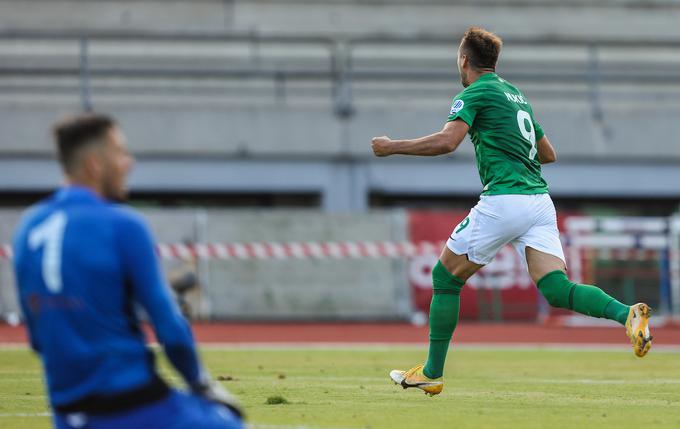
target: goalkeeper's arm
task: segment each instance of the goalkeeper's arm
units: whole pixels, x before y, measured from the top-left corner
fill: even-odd
[[[191,390],[195,393],[213,401],[221,403],[234,411],[239,416],[243,415],[237,402],[222,386],[213,381],[200,364],[190,326],[181,313],[162,274],[155,252],[150,232],[141,219],[131,218],[117,230],[122,248],[123,259],[126,267],[125,271],[132,285],[134,297],[148,313],[159,341],[172,364],[182,376]]]
[[[182,315],[161,272],[160,266],[155,251],[150,232],[141,218],[131,214],[118,225],[117,234],[126,277],[131,286],[133,297],[146,311],[154,328],[158,339],[170,361],[185,380],[187,384],[191,385],[200,379],[202,371],[189,325]]]

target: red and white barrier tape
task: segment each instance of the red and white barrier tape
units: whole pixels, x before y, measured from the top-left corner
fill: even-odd
[[[238,243],[200,243],[196,244],[166,243],[158,244],[156,250],[163,260],[217,260],[320,259],[400,258],[428,254],[439,254],[445,242],[427,242],[355,241],[351,242],[292,242],[286,243],[264,242]],[[580,250],[596,252],[602,259],[633,260],[651,260],[658,257],[658,249],[581,247]],[[0,245],[0,260],[12,258],[12,250],[10,245]]]
[[[280,243],[266,242],[238,243],[219,243],[187,245],[183,244],[159,244],[156,249],[163,260],[191,260],[195,259],[214,260],[242,260],[257,259],[261,260],[274,259],[331,259],[394,258],[409,257],[429,253],[439,253],[444,243],[422,242],[418,243],[385,241],[379,242],[364,241],[360,242],[302,242]]]
[[[13,254],[11,245],[0,245],[0,259],[12,259]]]
[[[398,242],[382,241],[378,242],[366,241],[360,242],[304,242],[276,243],[270,242],[189,244],[173,243],[166,243],[158,244],[156,249],[161,258],[165,260],[243,260],[258,259],[262,260],[273,259],[336,259],[391,258],[412,257],[417,255],[434,253],[439,254],[444,242]],[[0,248],[0,259],[12,259],[11,247],[3,244]]]

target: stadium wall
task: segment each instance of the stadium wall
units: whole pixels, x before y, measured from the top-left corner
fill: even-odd
[[[425,321],[431,295],[430,272],[450,231],[468,213],[463,211],[395,210],[346,215],[330,215],[308,210],[263,211],[202,209],[143,209],[160,244],[158,251],[171,283],[190,274],[198,279],[198,288],[186,294],[191,316],[201,319],[239,320],[412,320],[418,323]],[[680,314],[680,218],[594,218],[574,216],[560,217],[563,242],[571,276],[575,281],[598,285],[617,298],[626,302],[646,301],[661,315]],[[461,310],[461,318],[487,321],[544,319],[567,314],[547,307],[528,276],[523,262],[511,246],[506,246],[493,261],[468,282],[462,297],[466,304]],[[18,210],[0,210],[0,315],[15,313],[17,309],[7,245],[19,215]]]
[[[197,293],[189,294],[188,298],[196,317],[247,320],[291,319],[295,320],[356,319],[390,320],[407,318],[411,311],[407,267],[403,260],[384,258],[320,258],[308,257],[280,259],[273,257],[266,260],[236,255],[228,260],[180,260],[173,258],[163,259],[169,278],[176,278],[188,272],[196,273],[201,285]],[[170,243],[292,243],[343,241],[357,242],[370,241],[402,242],[406,240],[406,215],[404,211],[376,212],[359,215],[324,215],[316,211],[288,211],[144,210],[158,241]],[[1,295],[0,313],[17,310],[11,286],[13,282],[9,262],[0,260]],[[0,214],[0,242],[8,243],[18,215],[16,211],[2,210]]]

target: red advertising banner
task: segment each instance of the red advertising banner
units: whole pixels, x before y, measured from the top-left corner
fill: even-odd
[[[493,261],[468,280],[461,294],[460,316],[464,319],[487,320],[535,320],[538,313],[539,295],[528,274],[524,263],[513,247],[508,245],[499,252]],[[442,246],[455,226],[467,216],[468,211],[433,211],[411,210],[409,214],[409,237],[412,242],[427,241],[442,242]],[[421,255],[410,260],[409,273],[413,307],[416,312],[428,313],[432,294],[431,271],[438,259],[441,248],[434,253]]]

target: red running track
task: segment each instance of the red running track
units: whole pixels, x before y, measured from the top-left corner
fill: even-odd
[[[201,343],[222,343],[237,344],[272,343],[276,344],[297,343],[356,343],[360,344],[383,343],[396,343],[423,344],[427,342],[428,334],[427,327],[420,327],[399,323],[195,323],[193,328],[196,339]],[[538,324],[518,323],[492,324],[470,323],[464,321],[459,324],[454,336],[454,342],[460,344],[490,344],[525,345],[529,344],[544,345],[586,344],[591,345],[624,345],[628,342],[623,328],[599,327],[595,328],[547,326]],[[680,328],[671,326],[652,329],[655,346],[680,346]],[[27,340],[24,328],[0,324],[0,344],[25,344]]]

